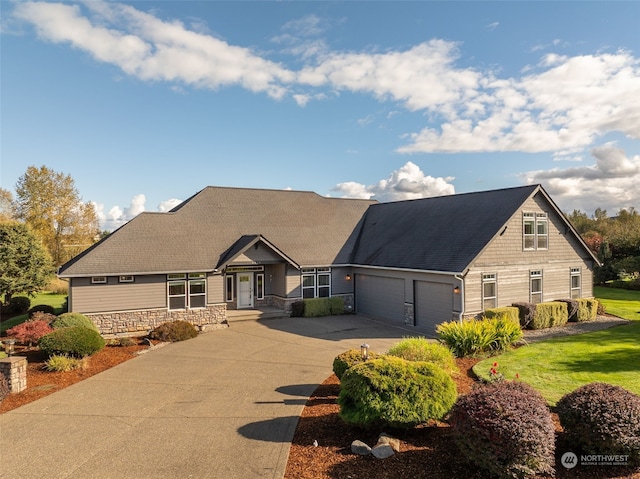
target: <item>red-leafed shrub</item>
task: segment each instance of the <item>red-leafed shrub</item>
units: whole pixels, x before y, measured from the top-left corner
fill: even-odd
[[[28,344],[30,347],[33,343],[37,343],[41,337],[52,332],[52,330],[47,321],[41,320],[35,320],[31,321],[26,321],[7,330],[7,335],[14,338],[19,342],[23,344]]]
[[[498,478],[522,478],[531,477],[537,474],[554,474],[555,432],[550,412],[542,396],[527,384],[519,382],[503,381],[479,387],[468,394],[459,398],[450,414],[450,420],[453,437],[463,456],[468,462]]]

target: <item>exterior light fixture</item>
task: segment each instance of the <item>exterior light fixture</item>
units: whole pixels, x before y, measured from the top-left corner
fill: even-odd
[[[461,292],[461,290],[459,286],[455,286],[453,290],[454,292],[454,294],[460,294]]]
[[[350,281],[352,278],[350,274],[348,274],[345,276],[345,280],[347,281]]]
[[[15,339],[12,338],[10,339],[5,340],[5,350],[8,356],[11,357],[14,352],[15,343]]]
[[[367,343],[363,343],[361,346],[361,356],[364,361],[368,360],[369,352],[369,346]]]

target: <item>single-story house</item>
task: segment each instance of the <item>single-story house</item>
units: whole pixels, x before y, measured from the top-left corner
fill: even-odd
[[[69,309],[90,316],[105,335],[146,331],[163,322],[184,318],[198,326],[225,324],[228,310],[274,307],[289,311],[292,303],[303,298],[343,296],[347,310],[404,326],[419,333],[433,333],[437,323],[476,315],[489,308],[509,305],[515,301],[540,302],[563,298],[592,297],[592,268],[599,262],[540,184],[520,187],[386,203],[369,200],[324,197],[312,192],[218,187],[207,187],[166,213],[144,212],[60,268],[59,277],[69,280]]]

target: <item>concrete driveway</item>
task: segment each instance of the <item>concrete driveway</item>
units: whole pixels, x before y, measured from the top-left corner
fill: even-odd
[[[235,322],[228,328],[204,334],[185,342],[171,344],[143,355],[70,387],[0,416],[0,478],[181,478],[283,478],[290,445],[300,413],[308,397],[332,372],[332,359],[341,352],[368,341],[372,351],[382,352],[411,331],[356,316],[341,316],[312,319],[290,318]]]

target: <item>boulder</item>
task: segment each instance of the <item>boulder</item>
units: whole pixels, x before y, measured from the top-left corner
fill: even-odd
[[[367,455],[371,454],[371,448],[365,443],[359,440],[356,440],[352,442],[351,449],[352,453],[359,455]]]

